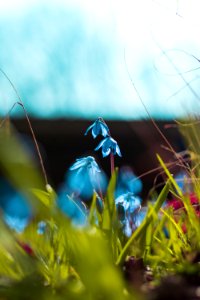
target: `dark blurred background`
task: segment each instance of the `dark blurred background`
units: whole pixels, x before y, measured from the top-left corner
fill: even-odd
[[[67,120],[63,119],[49,120],[31,119],[32,126],[36,135],[44,161],[45,166],[50,182],[56,189],[59,188],[64,179],[65,173],[76,159],[84,156],[91,155],[95,157],[98,163],[110,177],[110,163],[109,158],[102,158],[101,150],[97,152],[93,150],[101,139],[96,138],[95,141],[90,134],[84,136],[85,131],[94,120],[88,121],[84,120]],[[122,158],[116,156],[115,161],[117,167],[127,166],[131,167],[136,176],[139,176],[158,167],[159,165],[156,155],[157,152],[165,162],[175,161],[174,154],[167,150],[163,146],[167,146],[161,136],[153,125],[151,121],[136,121],[132,122],[116,121],[106,121],[109,127],[112,135],[118,142],[122,154]],[[176,152],[184,151],[184,145],[183,140],[174,122],[157,121],[157,124],[171,144]],[[27,121],[23,119],[12,120],[16,128],[26,140],[28,139],[33,149],[34,147]],[[141,178],[143,184],[142,197],[145,198],[152,187],[156,176],[160,173],[159,169],[146,175]],[[158,176],[156,183],[158,184],[163,181],[163,176]],[[179,172],[177,166],[172,169],[172,172]],[[166,125],[172,125],[172,128],[165,129]]]

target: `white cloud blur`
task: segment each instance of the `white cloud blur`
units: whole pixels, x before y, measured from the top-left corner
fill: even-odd
[[[80,116],[86,118],[101,115],[106,118],[131,118],[136,119],[147,115],[131,83],[127,68],[149,111],[155,117],[176,117],[189,112],[198,111],[200,101],[198,100],[200,74],[198,70],[199,63],[197,59],[199,51],[198,30],[200,23],[199,13],[200,5],[199,0],[154,0],[84,0],[10,0],[4,1],[0,0],[0,17],[7,22],[4,28],[0,28],[0,32],[5,29],[9,31],[4,39],[7,44],[3,45],[1,50],[6,52],[0,56],[0,65],[10,74],[22,94],[26,99],[28,108],[36,115],[39,107],[39,114],[46,117],[55,115],[68,116],[74,116],[78,112]],[[8,95],[6,109],[10,106],[14,98]],[[0,93],[5,96],[8,86],[2,85]],[[27,33],[25,30],[26,22],[30,21],[33,17],[33,26],[27,25]],[[28,82],[32,82],[34,86],[27,88]],[[70,53],[70,40],[74,45]],[[59,69],[55,62],[55,58],[60,64]],[[190,87],[186,86],[186,82],[191,82]],[[79,106],[79,110],[74,105],[75,101]],[[74,30],[73,35],[69,30]]]

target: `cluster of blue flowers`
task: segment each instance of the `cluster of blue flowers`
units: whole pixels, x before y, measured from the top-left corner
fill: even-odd
[[[66,184],[58,196],[58,203],[62,210],[76,223],[78,222],[83,223],[83,214],[78,213],[77,208],[72,201],[67,201],[66,192],[70,195],[71,199],[75,200],[78,205],[80,206],[82,211],[87,215],[86,209],[82,207],[82,200],[86,201],[90,199],[95,192],[97,194],[98,198],[99,207],[102,207],[102,196],[105,192],[107,187],[108,182],[107,177],[103,171],[99,167],[93,156],[89,156],[76,159],[75,163],[70,167],[65,180]],[[107,125],[102,118],[98,118],[91,126],[89,126],[85,133],[86,136],[90,131],[94,139],[101,134],[104,138],[95,149],[95,151],[101,148],[103,157],[109,156],[109,154],[121,156],[121,152],[119,147],[117,143],[111,136],[109,129]]]
[[[66,179],[68,190],[80,206],[83,200],[91,199],[93,193],[96,193],[98,201],[98,205],[103,211],[103,200],[102,196],[106,190],[108,181],[105,174],[102,171],[95,160],[96,159],[92,156],[85,157],[76,159],[75,163],[70,167],[68,175]],[[144,216],[141,209],[141,201],[140,197],[135,195],[140,193],[142,186],[141,180],[137,178],[129,167],[125,167],[120,169],[115,194],[115,201],[121,226],[124,232],[129,237],[135,228],[139,226]],[[105,157],[109,155],[115,155],[122,156],[119,146],[116,140],[112,138],[108,126],[102,118],[99,118],[86,130],[85,135],[87,135],[90,131],[94,139],[101,134],[104,138],[95,149],[95,151],[102,149],[102,156]],[[67,207],[65,200],[65,204],[61,206],[66,208],[64,210],[68,216],[77,222],[82,215],[77,215],[77,209],[72,210],[72,203],[68,203]],[[87,212],[85,208],[85,213],[87,217]]]
[[[66,180],[69,192],[72,191],[75,196],[79,196],[85,200],[90,199],[94,192],[100,195],[105,192],[107,185],[108,180],[105,174],[100,169],[98,165],[93,156],[89,156],[85,157],[76,159],[75,163],[71,166],[69,170],[72,171],[68,175]],[[86,136],[90,130],[94,139],[101,134],[104,138],[95,149],[95,152],[102,147],[102,154],[104,158],[110,154],[121,156],[121,152],[119,147],[117,143],[111,136],[110,131],[107,125],[102,118],[98,118],[91,126],[89,126],[85,133]]]
[[[120,149],[116,141],[111,136],[109,129],[107,125],[102,118],[99,117],[87,130],[86,129],[85,136],[91,129],[92,135],[95,139],[98,135],[101,135],[106,138],[104,138],[95,149],[95,151],[100,150],[98,149],[102,148],[102,153],[103,157],[105,157],[109,155],[111,153],[114,155],[118,154],[118,156],[122,157]]]
[[[140,214],[141,206],[141,199],[137,196],[130,192],[121,195],[115,199],[115,203],[117,208],[119,220],[126,236],[130,236],[135,229],[139,226],[142,220],[141,219],[141,212]]]
[[[60,208],[72,221],[76,225],[82,225],[87,224],[88,209],[86,204],[87,200],[91,199],[94,193],[96,194],[96,207],[99,213],[102,214],[104,208],[103,197],[107,190],[108,180],[105,174],[100,168],[93,156],[85,156],[87,157],[78,158],[70,168],[66,176],[64,185],[58,192],[57,204]],[[126,236],[130,236],[135,229],[139,226],[145,214],[145,210],[141,208],[141,200],[138,195],[143,187],[141,181],[137,178],[129,167],[122,167],[119,171],[115,192],[115,202],[121,227]],[[90,131],[94,139],[100,135],[104,137],[103,139],[94,150],[96,151],[101,148],[103,158],[110,155],[112,163],[115,155],[122,156],[119,146],[116,140],[112,138],[109,128],[102,118],[98,118],[86,131],[85,134],[86,136]],[[24,216],[15,216],[15,214],[6,210],[6,214],[4,216],[5,222],[12,228],[20,232],[24,230],[28,223],[31,215],[26,214],[26,218],[21,218]],[[46,221],[43,220],[38,223],[37,233],[40,235],[46,233],[48,228]]]

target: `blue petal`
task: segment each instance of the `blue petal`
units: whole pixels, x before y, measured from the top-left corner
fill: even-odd
[[[99,143],[99,144],[94,150],[96,151],[100,149],[105,142],[105,141],[107,138],[103,140]]]
[[[113,138],[109,137],[108,137],[104,139],[104,147],[108,147],[106,148],[110,147],[109,148],[113,146],[113,140],[114,142]]]
[[[76,159],[75,163],[68,169],[73,170],[74,170],[79,168],[85,166],[86,162],[87,162],[86,159],[87,158],[78,158],[80,159]]]
[[[94,160],[89,167],[89,171],[91,172],[92,170],[92,174],[95,174],[97,172],[101,172],[101,171],[98,165]]]
[[[141,192],[142,188],[142,181],[138,178],[136,176],[130,167],[126,166],[120,168],[119,174],[117,182],[117,186],[115,194],[117,198],[118,195],[124,194],[128,192],[132,192],[133,194],[137,194]]]
[[[141,192],[142,188],[142,182],[139,178],[135,177],[135,179],[130,180],[132,181],[127,182],[127,185],[129,189],[129,191],[135,194],[137,194]]]
[[[138,210],[141,206],[141,199],[138,197],[136,197],[132,196],[132,199],[130,201],[130,209],[129,207],[130,213],[136,212],[134,211]]]
[[[111,149],[109,148],[105,149],[102,149],[102,153],[103,157],[105,157],[109,155],[111,151]]]
[[[100,124],[101,128],[102,134],[104,137],[109,136],[109,130],[106,124],[105,124],[101,122],[101,126]]]
[[[118,156],[122,157],[120,149],[117,143],[116,145],[116,152],[118,155]]]
[[[99,124],[98,124],[96,120],[95,123],[93,125],[92,132],[93,138],[96,138],[100,132]]]
[[[127,210],[128,209],[130,204],[126,199],[125,197],[126,195],[127,194],[119,196],[115,201],[115,204],[118,205],[118,204],[122,204],[125,210]]]
[[[94,128],[92,130],[92,135],[94,139],[96,138],[98,134],[95,133]]]
[[[89,126],[84,135],[88,135],[87,134],[89,131],[90,130],[93,128],[94,124],[90,125],[92,126]]]
[[[83,167],[85,163],[83,162],[77,162],[79,161],[76,162],[68,169],[72,171],[73,170]]]
[[[69,189],[70,193],[75,193],[79,195],[84,198],[88,199],[92,197],[93,193],[93,188],[91,180],[90,175],[87,169],[83,168],[82,168],[80,172],[69,172],[68,175],[66,184]]]
[[[132,233],[132,228],[131,230],[130,224],[128,220],[126,220],[124,231],[125,235],[128,237],[130,237]]]
[[[109,129],[107,125],[103,122],[101,118],[99,118],[90,126],[89,126],[85,133],[86,136],[88,132],[88,131],[92,129],[92,134],[93,138],[95,138],[100,134],[104,136],[104,137],[109,136]]]
[[[92,180],[93,186],[96,191],[100,192],[105,193],[107,189],[108,181],[107,177],[104,172],[100,172],[95,174],[94,180]]]
[[[76,162],[68,169],[73,170],[80,168],[85,167],[86,167],[91,164],[93,163],[94,159],[92,156],[87,156],[89,157],[85,157],[77,159],[76,158]]]

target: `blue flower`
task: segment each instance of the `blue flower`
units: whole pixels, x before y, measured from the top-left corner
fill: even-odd
[[[78,159],[77,159],[75,163],[70,167],[70,172],[67,173],[66,180],[66,184],[69,193],[73,193],[78,194],[82,199],[83,197],[85,201],[91,198],[94,192],[94,190],[98,192],[105,192],[107,184],[107,180],[106,176],[100,169],[94,158],[95,157],[90,156],[82,158]]]
[[[116,199],[115,202],[116,206],[121,205],[124,207],[125,212],[129,213],[127,214],[132,214],[137,211],[141,208],[141,201],[139,197],[134,196],[134,194],[129,192],[125,194],[123,194]]]
[[[122,224],[124,232],[127,237],[130,237],[133,232],[140,226],[146,216],[147,212],[147,207],[143,207],[138,211],[134,213],[135,214],[131,216],[127,216]]]
[[[115,196],[117,197],[128,192],[130,192],[134,194],[138,194],[141,192],[142,188],[142,181],[138,178],[136,176],[130,167],[126,166],[120,168],[118,177],[117,182],[116,190],[115,192]]]
[[[110,137],[105,137],[107,138],[103,139],[95,149],[95,151],[99,150],[102,146],[102,153],[103,157],[105,157],[109,155],[111,153],[115,154],[114,155],[118,154],[121,157],[122,156],[120,150],[120,149],[117,143],[114,139]]]
[[[116,206],[119,219],[123,230],[125,234],[125,235],[129,237],[132,233],[140,224],[141,223],[143,218],[144,218],[144,214],[140,215],[141,207],[141,199],[138,197],[134,196],[134,194],[129,192],[128,193],[120,195],[115,201]]]
[[[101,172],[100,168],[99,167],[94,158],[95,157],[89,156],[85,157],[79,159],[76,159],[76,161],[70,168],[71,172],[73,170],[78,170],[78,172],[82,171],[83,169],[89,171],[90,174],[93,175],[97,172]]]
[[[86,136],[87,134],[91,129],[93,138],[95,138],[99,135],[101,134],[102,136],[107,137],[105,136],[110,136],[110,132],[108,127],[105,122],[104,122],[102,118],[99,117],[91,126],[89,126],[85,133]]]

